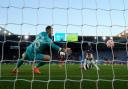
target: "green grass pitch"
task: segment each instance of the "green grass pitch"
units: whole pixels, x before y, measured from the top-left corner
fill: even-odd
[[[113,71],[112,69],[112,65],[99,65],[100,69],[101,70],[97,72],[97,71],[94,66],[91,70],[84,71],[86,70],[81,69],[79,64],[66,64],[66,66],[61,67],[60,68],[58,64],[44,65],[44,66],[40,68],[42,73],[41,75],[33,75],[31,65],[27,64],[21,65],[23,66],[19,69],[19,73],[17,77],[15,75],[11,74],[11,70],[13,69],[15,65],[13,64],[0,64],[1,69],[0,78],[0,89],[14,89],[15,86],[15,89],[128,89],[128,70],[127,65],[113,65]],[[99,79],[99,81],[98,82],[95,80]],[[115,80],[112,79],[114,78]],[[64,80],[66,81],[63,81]]]

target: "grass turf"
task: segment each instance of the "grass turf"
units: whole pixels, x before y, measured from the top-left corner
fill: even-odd
[[[94,66],[91,70],[84,71],[86,70],[81,69],[79,64],[68,64],[65,66],[61,67],[60,68],[58,64],[54,64],[48,65],[48,64],[40,68],[42,73],[41,75],[33,75],[31,65],[25,64],[19,69],[19,72],[17,76],[12,74],[11,72],[15,65],[13,64],[1,64],[1,68],[0,83],[0,89],[64,89],[65,86],[65,89],[113,89],[114,86],[114,89],[127,89],[128,87],[128,72],[127,65],[113,65],[113,71],[112,69],[112,65],[99,65],[100,69],[101,70],[97,72],[97,71]],[[97,81],[98,79],[98,83]]]

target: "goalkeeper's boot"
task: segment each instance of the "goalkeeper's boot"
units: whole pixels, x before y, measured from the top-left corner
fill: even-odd
[[[13,69],[12,72],[14,74],[18,73],[18,70],[17,69]]]
[[[37,74],[41,74],[40,70],[38,69],[40,68],[35,67],[34,69],[34,73]]]

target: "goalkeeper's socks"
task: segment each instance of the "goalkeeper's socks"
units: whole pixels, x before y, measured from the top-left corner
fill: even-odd
[[[23,64],[23,60],[21,59],[19,59],[16,67],[18,68]]]
[[[40,62],[34,66],[38,68],[41,66],[45,65],[47,63],[45,62]]]

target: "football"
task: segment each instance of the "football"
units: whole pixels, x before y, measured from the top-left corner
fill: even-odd
[[[109,48],[113,48],[114,46],[114,41],[110,39],[110,41],[109,39],[106,43],[106,46]]]

